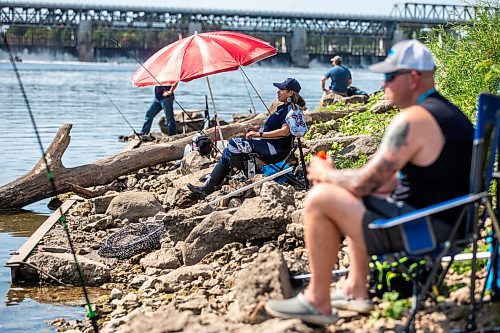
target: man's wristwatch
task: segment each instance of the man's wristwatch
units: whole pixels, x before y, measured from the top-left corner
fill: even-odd
[[[263,135],[263,132],[259,132],[259,135],[262,139]]]

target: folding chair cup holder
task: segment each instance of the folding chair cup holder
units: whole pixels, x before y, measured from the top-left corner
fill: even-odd
[[[372,229],[383,229],[396,226],[402,229],[405,251],[382,255],[396,260],[403,255],[417,259],[421,258],[426,260],[427,266],[432,268],[424,283],[414,280],[413,302],[408,319],[405,326],[405,331],[413,331],[415,316],[427,295],[434,296],[428,291],[433,291],[440,287],[453,261],[455,255],[467,246],[472,246],[472,267],[470,275],[470,301],[465,330],[469,332],[476,330],[476,310],[482,305],[486,284],[478,301],[475,297],[475,285],[477,262],[478,241],[481,235],[480,229],[484,228],[485,221],[489,217],[493,222],[493,231],[498,239],[500,235],[498,228],[498,214],[493,211],[490,187],[492,180],[497,181],[497,190],[495,194],[497,201],[500,197],[498,191],[500,143],[500,96],[488,94],[480,94],[478,101],[478,108],[472,155],[469,194],[385,220],[376,220],[368,226]],[[437,242],[429,216],[457,207],[461,207],[461,213],[450,234],[448,239],[441,242]],[[436,280],[436,276],[441,266],[441,259],[445,256],[452,256]],[[491,253],[498,253],[498,241],[495,249]],[[427,261],[432,259],[432,265]]]

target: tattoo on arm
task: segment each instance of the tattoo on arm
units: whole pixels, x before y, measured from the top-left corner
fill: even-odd
[[[408,136],[410,128],[410,124],[406,121],[395,126],[386,133],[382,146],[390,151],[380,155],[374,163],[371,168],[368,168],[335,170],[330,173],[327,180],[348,190],[359,197],[370,194],[386,183],[394,174],[397,170],[398,166],[398,151],[404,146],[408,145]]]
[[[410,127],[410,124],[406,121],[401,124],[394,127],[391,131],[387,133],[384,144],[385,144],[391,149],[398,150],[402,147],[406,145]]]
[[[387,181],[396,171],[396,161],[393,161],[382,158],[380,162],[377,165],[374,172],[365,173],[362,169],[351,169],[335,170],[336,172],[332,173],[332,177],[330,181],[337,184],[342,187],[347,189],[357,196],[363,196],[371,193],[387,182]]]

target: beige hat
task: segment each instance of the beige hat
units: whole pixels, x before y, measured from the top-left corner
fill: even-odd
[[[339,61],[342,62],[342,58],[340,56],[336,56],[332,58],[331,57],[330,61],[333,62]]]

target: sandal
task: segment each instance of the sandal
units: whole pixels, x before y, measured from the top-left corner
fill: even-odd
[[[330,295],[331,301],[331,306],[338,309],[347,310],[366,314],[371,312],[375,308],[371,299],[353,299],[342,290],[338,289],[333,291]]]
[[[282,318],[296,318],[300,319],[304,322],[316,325],[325,325],[335,323],[338,319],[337,313],[333,312],[329,315],[325,315],[318,312],[304,297],[303,293],[299,293],[296,297],[284,300],[269,300],[264,307],[267,313],[275,317]]]

